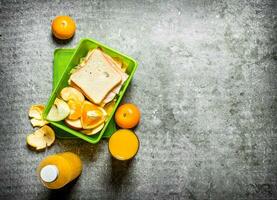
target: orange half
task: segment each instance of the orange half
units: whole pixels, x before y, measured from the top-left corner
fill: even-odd
[[[81,122],[84,129],[90,129],[94,128],[98,126],[105,121],[105,119],[107,115],[106,111],[102,108],[96,105],[91,103],[91,102],[86,101],[82,104],[81,111]]]

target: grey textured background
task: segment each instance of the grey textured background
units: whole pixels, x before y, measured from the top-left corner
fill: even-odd
[[[0,0],[0,76],[1,80],[0,107],[0,159],[0,199],[43,199],[59,196],[77,199],[277,199],[277,139],[276,110],[277,106],[276,55],[277,42],[276,33],[277,2],[273,0],[229,1],[220,0],[200,1],[194,0],[174,1],[100,1],[8,1]],[[129,165],[112,161],[107,151],[107,140],[94,145],[78,140],[57,140],[54,146],[41,153],[33,152],[26,147],[25,139],[27,134],[33,131],[28,119],[27,112],[31,104],[46,103],[52,88],[52,65],[54,48],[74,47],[82,37],[91,37],[133,57],[138,61],[139,65],[131,86],[127,92],[125,102],[135,102],[140,108],[142,113],[142,120],[136,131],[141,141],[141,148],[135,160]],[[83,161],[84,167],[82,175],[77,181],[61,191],[49,191],[40,184],[35,175],[35,169],[42,158],[50,154],[68,150],[78,153]],[[50,29],[51,19],[60,14],[71,15],[77,22],[77,31],[75,37],[66,44],[56,43],[51,36]]]

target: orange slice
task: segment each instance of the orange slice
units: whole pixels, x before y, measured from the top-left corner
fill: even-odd
[[[42,113],[45,107],[44,105],[39,104],[37,105],[32,105],[30,109],[29,110],[29,116],[30,118],[34,118],[40,120],[42,119]]]
[[[114,100],[104,106],[104,108],[108,116],[110,116],[114,108],[116,101]]]
[[[30,109],[29,110],[29,116],[31,119],[31,123],[33,127],[41,127],[47,124],[48,124],[48,122],[42,118],[42,114],[44,110],[44,105],[39,104],[37,105],[32,105]]]
[[[82,113],[81,118],[81,122],[84,129],[92,129],[100,125],[100,124],[104,122],[107,115],[106,111],[102,108],[96,105],[91,103],[92,102],[85,101],[82,105],[81,111]]]
[[[64,88],[63,88],[60,94],[63,100],[66,101],[72,100],[82,103],[85,99],[82,93],[76,89],[72,87],[66,87]]]
[[[67,125],[71,128],[77,130],[83,129],[82,128],[81,120],[80,119],[74,120],[65,119],[64,122],[65,120],[66,125]]]
[[[40,150],[45,149],[45,148],[50,146],[54,143],[55,139],[55,134],[53,130],[53,129],[46,125],[41,128],[37,130],[33,133],[28,135],[26,140],[27,144],[33,147],[37,150]]]
[[[70,109],[70,113],[68,117],[66,117],[70,120],[76,120],[80,118],[81,116],[81,109],[82,103],[78,102],[79,101],[70,100],[67,102]]]
[[[83,133],[87,135],[94,135],[100,132],[103,128],[105,124],[106,123],[103,123],[98,126],[92,129],[87,129],[80,131]]]

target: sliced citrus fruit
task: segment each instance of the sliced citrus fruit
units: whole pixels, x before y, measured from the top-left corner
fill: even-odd
[[[42,114],[45,107],[44,105],[39,104],[37,105],[32,105],[29,110],[29,113],[28,114],[30,118],[41,119],[42,119]]]
[[[50,146],[54,143],[55,139],[55,134],[53,130],[53,129],[46,125],[44,126],[33,133],[28,135],[26,140],[28,145],[35,148],[36,150],[40,150],[44,149],[49,146]]]
[[[39,104],[37,105],[32,105],[29,110],[28,116],[33,119],[31,119],[31,123],[33,127],[41,127],[49,123],[45,120],[43,120],[42,115],[43,111],[45,107],[44,105]]]
[[[92,102],[85,101],[82,105],[81,111],[82,109],[81,122],[84,129],[90,129],[94,128],[98,126],[105,121],[106,115],[107,115],[106,111],[102,108],[96,105],[91,103]]]
[[[76,89],[72,87],[67,87],[63,88],[60,94],[63,100],[66,101],[73,100],[80,103],[83,103],[84,99],[85,100],[84,96],[81,92]]]
[[[69,120],[76,120],[80,118],[81,116],[81,109],[82,103],[78,102],[79,101],[70,100],[67,102],[70,109],[70,113],[68,117]]]
[[[52,121],[60,121],[66,118],[70,113],[70,109],[67,103],[62,100],[58,98],[57,98],[54,103],[54,104],[50,110],[47,116],[47,120]]]
[[[103,129],[104,125],[104,123],[103,123],[98,126],[92,129],[90,129],[82,130],[81,132],[87,135],[94,135],[101,131]]]
[[[104,106],[104,110],[105,110],[108,116],[110,116],[112,112],[116,102],[114,99],[113,101],[112,101]]]
[[[49,123],[45,120],[33,118],[30,120],[33,127],[41,127]]]
[[[80,119],[74,120],[64,119],[66,120],[64,120],[67,125],[71,128],[77,130],[82,129],[81,119],[80,121]]]

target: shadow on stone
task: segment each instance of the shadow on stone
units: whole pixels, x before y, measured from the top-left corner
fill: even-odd
[[[99,156],[98,151],[99,151],[99,147],[104,143],[101,141],[96,144],[92,144],[82,140],[78,138],[74,139],[57,139],[57,145],[59,145],[63,152],[67,152],[68,151],[76,154],[79,155],[83,163],[89,162],[93,162],[97,160]]]
[[[70,43],[73,39],[75,35],[74,34],[71,38],[63,40],[56,38],[52,33],[51,36],[53,43],[59,44],[60,45],[64,45]]]
[[[116,159],[111,156],[110,155],[111,169],[111,183],[112,187],[116,188],[116,189],[120,188],[124,180],[127,176],[132,166],[132,161],[133,159],[126,161],[120,161]]]
[[[72,192],[71,192],[73,189],[79,178],[78,176],[77,178],[72,181],[62,188],[61,189],[51,190],[49,192],[48,199],[66,199],[70,198],[70,196]]]

